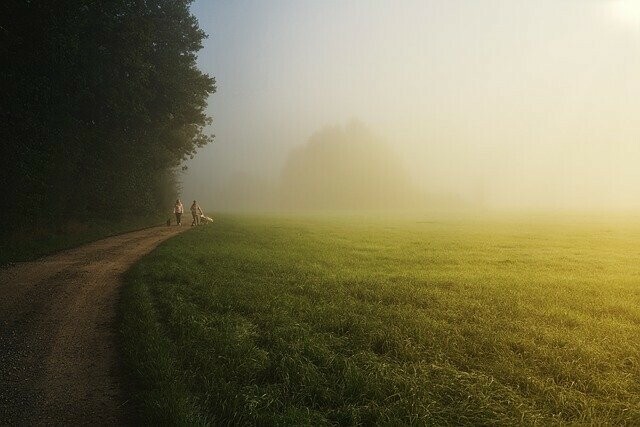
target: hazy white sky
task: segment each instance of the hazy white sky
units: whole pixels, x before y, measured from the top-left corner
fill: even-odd
[[[191,7],[209,37],[199,57],[200,67],[218,79],[218,92],[211,98],[209,109],[214,119],[215,143],[201,150],[184,179],[185,195],[201,195],[226,184],[238,172],[276,181],[290,148],[305,143],[311,134],[323,127],[358,118],[384,137],[406,162],[416,183],[427,191],[457,194],[495,207],[540,208],[640,208],[640,0],[340,0],[218,1],[200,0]]]

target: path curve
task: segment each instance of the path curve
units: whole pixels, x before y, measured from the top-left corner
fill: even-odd
[[[101,425],[121,425],[130,420],[127,403],[124,399],[119,356],[117,351],[116,308],[122,276],[134,263],[166,239],[189,227],[156,227],[111,237],[31,262],[18,263],[0,270],[0,425],[40,425],[44,424]]]

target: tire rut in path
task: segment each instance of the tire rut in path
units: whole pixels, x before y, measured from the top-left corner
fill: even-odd
[[[31,262],[21,263],[0,270],[0,425],[66,424],[121,425],[131,421],[130,413],[124,399],[119,356],[117,352],[116,308],[122,275],[135,262],[169,237],[187,229],[183,227],[156,227],[105,239]]]

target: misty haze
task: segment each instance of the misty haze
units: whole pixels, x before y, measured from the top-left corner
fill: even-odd
[[[325,128],[342,127],[356,119],[387,146],[401,165],[395,173],[405,175],[421,196],[434,195],[426,207],[452,209],[502,211],[636,211],[640,205],[640,146],[636,112],[640,110],[639,22],[633,1],[528,1],[450,2],[408,0],[400,2],[316,2],[238,3],[222,6],[196,2],[194,8],[203,28],[226,28],[212,33],[198,62],[223,82],[209,108],[215,121],[216,142],[202,149],[182,178],[185,193],[202,198],[211,209],[273,210],[286,168],[291,168],[291,155]],[[329,181],[341,175],[340,163],[321,165]],[[354,160],[353,168],[368,169],[366,155]],[[343,202],[335,206],[316,200],[317,208],[348,208]],[[417,208],[425,207],[421,201],[411,204]]]
[[[0,425],[393,426],[640,426],[640,0],[161,0],[23,1],[1,1],[0,54],[3,58],[0,104],[3,207],[0,218]]]
[[[290,150],[278,179],[269,184],[258,176],[247,174],[237,174],[228,179],[220,191],[210,193],[217,205],[224,205],[224,210],[257,211],[392,211],[432,210],[436,208],[461,209],[466,206],[460,201],[442,195],[430,194],[418,187],[410,175],[407,167],[394,150],[392,145],[372,133],[363,123],[352,121],[342,126],[328,127],[315,133],[307,143]]]

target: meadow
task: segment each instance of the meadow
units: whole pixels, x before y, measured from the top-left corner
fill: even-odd
[[[395,425],[595,424],[640,425],[640,221],[569,217],[557,218],[514,217],[475,219],[434,217],[316,216],[219,216],[213,225],[200,227],[167,241],[136,265],[127,275],[120,306],[121,344],[131,382],[131,395],[144,422],[192,424]]]

